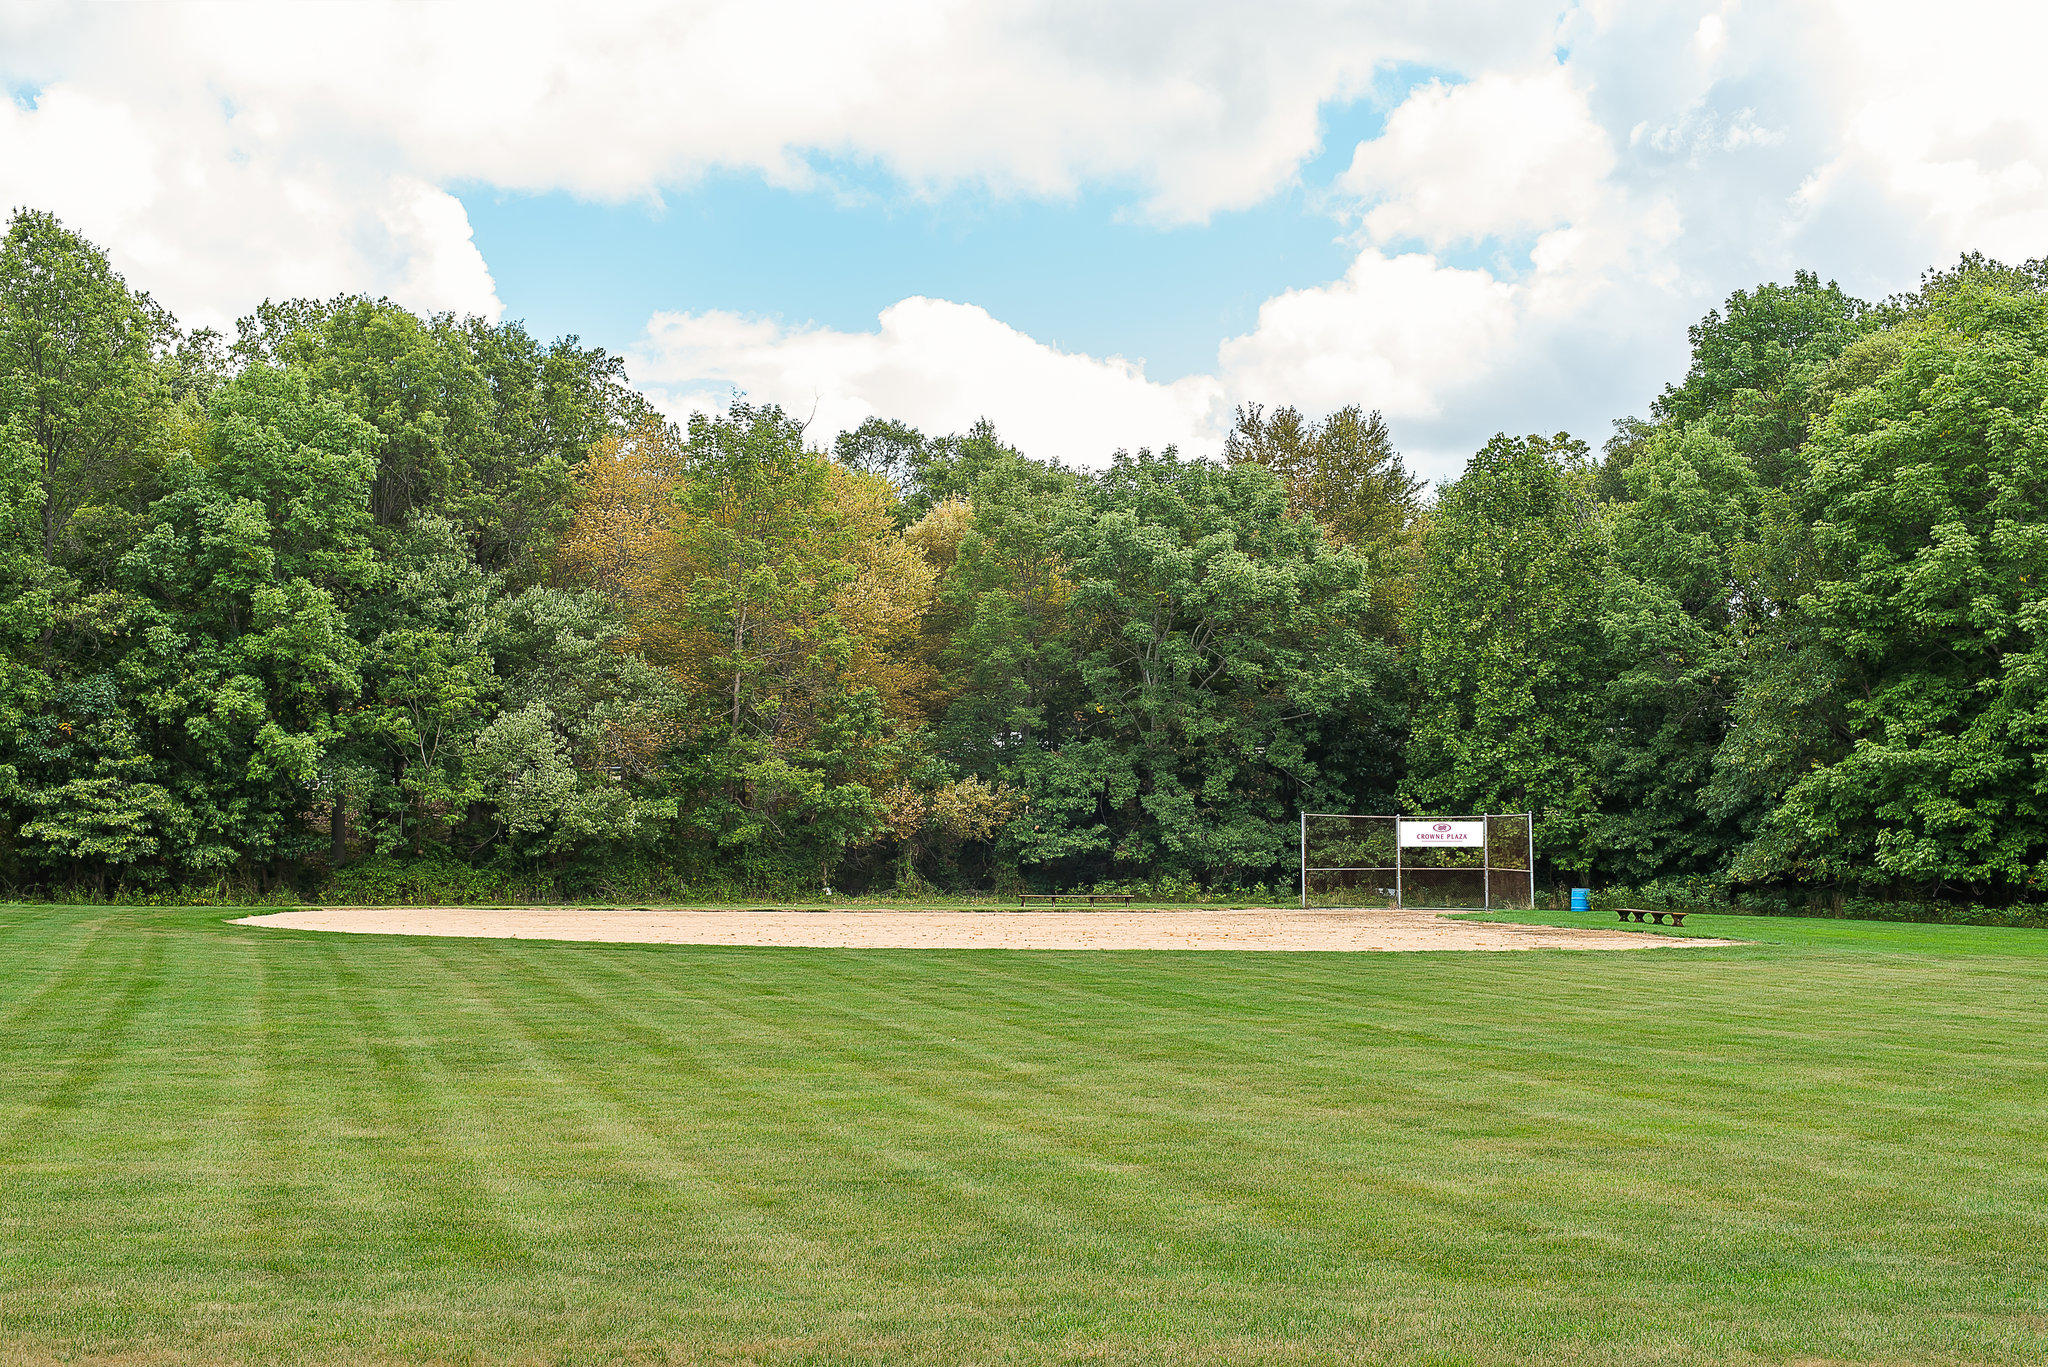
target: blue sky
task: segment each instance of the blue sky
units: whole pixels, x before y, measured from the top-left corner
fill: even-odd
[[[417,308],[523,318],[543,336],[572,332],[625,354],[633,380],[676,416],[747,393],[809,415],[819,440],[876,413],[943,433],[987,416],[1028,451],[1091,465],[1139,443],[1213,453],[1240,403],[1379,407],[1416,469],[1445,479],[1494,431],[1572,431],[1595,443],[1684,369],[1686,327],[1732,292],[1809,267],[1871,297],[1969,249],[2020,260],[2048,253],[2048,103],[2035,94],[2048,8],[1957,0],[1936,26],[1909,0],[1382,4],[1279,0],[1252,10],[1214,0],[839,3],[751,0],[228,6],[175,2],[148,6],[37,5],[0,8],[0,197],[52,210],[107,247],[120,269],[191,324],[226,325],[265,298],[369,291]]]
[[[1153,378],[1173,379],[1211,367],[1219,338],[1248,329],[1263,300],[1295,283],[1340,275],[1350,255],[1338,240],[1341,224],[1304,210],[1300,189],[1201,226],[1164,226],[1131,220],[1113,192],[1090,193],[1068,202],[986,201],[955,193],[931,200],[903,195],[878,177],[859,182],[862,198],[773,187],[750,175],[725,173],[652,204],[598,205],[562,194],[508,195],[475,190],[458,191],[507,311],[544,333],[578,332],[619,349],[635,339],[652,309],[734,309],[851,330],[871,326],[881,309],[911,294],[972,300],[1015,326],[1062,349],[1143,359]]]
[[[1132,214],[1130,186],[1095,187],[1071,196],[1043,199],[959,189],[919,194],[873,166],[828,164],[831,188],[792,189],[768,184],[758,174],[725,172],[636,201],[600,204],[564,193],[508,194],[483,186],[455,187],[509,314],[550,335],[573,332],[620,349],[636,339],[651,309],[760,312],[850,330],[868,327],[885,307],[911,294],[972,301],[1034,337],[1064,349],[1143,360],[1152,378],[1170,380],[1213,368],[1220,339],[1249,330],[1263,301],[1290,286],[1339,276],[1351,257],[1345,224],[1319,203],[1358,141],[1377,135],[1389,106],[1433,72],[1405,66],[1378,79],[1375,96],[1326,106],[1321,113],[1324,146],[1301,164],[1299,178],[1256,205],[1194,224],[1161,223]]]

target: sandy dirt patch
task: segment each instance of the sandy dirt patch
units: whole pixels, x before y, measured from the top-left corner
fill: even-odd
[[[1012,911],[1000,910],[783,910],[516,908],[335,908],[284,911],[240,918],[236,924],[339,932],[628,943],[839,948],[1130,950],[1382,951],[1682,948],[1731,944],[1736,942],[1593,928],[1553,928],[1449,920],[1444,913],[1416,910],[1390,911],[1260,909]]]

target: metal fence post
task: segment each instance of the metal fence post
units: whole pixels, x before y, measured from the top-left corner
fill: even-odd
[[[1402,874],[1402,851],[1400,827],[1401,817],[1397,810],[1394,819],[1396,891],[1396,909],[1402,909],[1404,905]]]
[[[1525,834],[1527,842],[1527,859],[1528,901],[1530,910],[1534,911],[1534,874],[1533,843],[1533,813],[1525,813]]]
[[[1490,876],[1491,872],[1491,856],[1492,842],[1490,836],[1490,828],[1491,814],[1486,814],[1482,819],[1483,851],[1483,909],[1491,910]]]
[[[1301,905],[1304,910],[1307,906],[1307,879],[1308,867],[1306,863],[1306,814],[1304,810],[1299,813],[1300,831],[1301,875]]]

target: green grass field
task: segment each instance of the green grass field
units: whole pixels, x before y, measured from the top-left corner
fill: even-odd
[[[231,926],[227,910],[0,907],[0,1362],[761,1362],[2040,1363],[2048,1351],[2048,933],[1704,916],[1686,927],[1758,942],[1715,951],[1385,955],[781,951],[322,935]]]

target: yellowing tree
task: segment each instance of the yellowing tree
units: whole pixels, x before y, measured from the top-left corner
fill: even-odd
[[[681,437],[672,424],[651,418],[622,435],[605,438],[591,450],[581,474],[576,516],[554,559],[558,576],[599,589],[617,603],[630,603],[639,588],[637,579],[657,539],[668,531],[673,513],[671,496],[684,461]]]
[[[872,686],[889,717],[905,725],[930,716],[936,672],[920,630],[932,603],[938,570],[914,543],[896,531],[891,511],[896,495],[886,480],[878,476],[853,473],[833,465],[831,472],[831,496],[850,543],[848,557],[853,572],[834,597],[833,608],[848,637],[850,675],[856,686]]]
[[[847,472],[804,446],[801,428],[776,409],[739,404],[725,417],[695,417],[685,437],[643,429],[593,458],[582,509],[557,560],[563,571],[614,589],[627,612],[630,646],[673,673],[683,687],[688,738],[680,751],[698,800],[685,816],[734,853],[804,850],[824,863],[883,826],[879,789],[901,777],[907,752],[901,740],[920,716],[929,673],[914,645],[937,572],[894,530],[893,494],[885,480]]]

